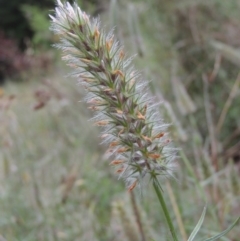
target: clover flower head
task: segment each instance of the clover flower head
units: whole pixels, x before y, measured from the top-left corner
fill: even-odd
[[[52,20],[52,24],[51,29],[60,37],[60,43],[56,46],[61,49],[63,53],[63,59],[67,61],[68,65],[75,69],[72,75],[77,77],[82,86],[87,90],[86,102],[89,104],[89,108],[96,113],[93,119],[95,124],[103,128],[102,140],[108,145],[107,153],[112,159],[110,164],[116,167],[116,172],[120,177],[124,178],[130,191],[146,176],[155,177],[162,175],[168,176],[171,175],[175,156],[175,149],[171,147],[170,141],[166,130],[169,125],[164,123],[158,111],[158,104],[154,104],[154,100],[148,92],[147,88],[148,82],[141,80],[140,73],[131,66],[132,58],[127,58],[122,46],[116,41],[112,31],[108,35],[100,27],[100,22],[96,19],[92,19],[75,4],[63,3],[59,0],[57,0],[57,6],[55,10],[55,16],[50,16]]]

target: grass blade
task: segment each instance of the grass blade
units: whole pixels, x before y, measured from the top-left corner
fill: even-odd
[[[220,238],[229,232],[237,223],[240,219],[240,217],[238,218],[237,219],[231,226],[230,226],[225,230],[219,234],[210,238],[209,238],[205,240],[202,241],[212,241],[216,240]]]
[[[188,240],[189,241],[193,241],[193,240],[197,234],[204,220],[204,219],[206,212],[206,206],[205,206],[201,216],[196,226],[192,232]]]

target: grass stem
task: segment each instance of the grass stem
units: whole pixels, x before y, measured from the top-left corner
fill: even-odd
[[[153,186],[157,195],[159,201],[163,210],[168,225],[172,236],[174,241],[178,241],[178,239],[172,222],[171,218],[169,214],[168,209],[164,200],[164,198],[162,194],[162,191],[161,191],[157,180],[153,180]]]
[[[186,232],[182,218],[177,202],[177,201],[174,194],[173,190],[169,181],[167,181],[166,184],[167,191],[170,199],[171,205],[172,203],[173,210],[175,214],[178,225],[181,235],[183,239],[183,240],[187,240],[187,236]]]

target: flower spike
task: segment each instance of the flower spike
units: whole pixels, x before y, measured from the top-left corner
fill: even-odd
[[[109,145],[108,153],[112,158],[111,165],[116,166],[116,171],[121,177],[125,179],[129,191],[132,191],[142,178],[147,175],[164,176],[170,176],[172,169],[175,156],[175,150],[171,147],[167,137],[166,129],[167,125],[163,121],[147,91],[146,87],[148,83],[139,79],[139,74],[130,65],[132,59],[127,59],[123,49],[115,39],[112,33],[106,35],[101,28],[98,20],[92,19],[75,4],[63,3],[59,0],[57,0],[57,6],[55,10],[55,16],[51,16],[52,22],[51,28],[55,34],[59,36],[61,42],[56,46],[61,49],[63,53],[63,58],[69,65],[75,69],[74,75],[88,92],[87,101],[91,110],[95,111],[96,115],[94,119],[95,125],[100,126],[104,129],[103,141]]]

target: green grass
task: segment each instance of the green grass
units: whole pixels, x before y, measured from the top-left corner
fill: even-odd
[[[104,155],[107,146],[101,145],[100,132],[90,120],[92,113],[84,102],[78,102],[84,98],[84,91],[73,79],[63,77],[70,71],[57,65],[47,77],[42,77],[38,74],[21,83],[8,82],[3,88],[5,94],[0,99],[1,104],[11,95],[16,95],[8,110],[0,109],[0,240],[15,241],[48,241],[56,240],[103,241],[140,240],[132,204],[123,183],[117,179]],[[211,159],[209,126],[206,121],[205,114],[201,75],[203,70],[201,61],[212,68],[213,64],[212,57],[216,53],[212,50],[210,59],[199,59],[193,76],[185,68],[181,61],[189,55],[175,49],[172,44],[185,38],[189,34],[185,28],[174,28],[168,16],[174,16],[176,8],[186,9],[190,1],[185,1],[179,6],[171,3],[162,10],[157,8],[160,1],[151,1],[154,9],[142,1],[134,1],[132,9],[127,1],[117,7],[116,20],[110,19],[112,25],[118,24],[117,35],[129,50],[138,50],[135,39],[140,36],[143,56],[135,61],[138,68],[144,71],[146,76],[152,80],[151,86],[157,96],[171,103],[170,107],[179,123],[178,129],[174,128],[174,121],[168,110],[166,118],[173,122],[171,129],[176,145],[181,147],[188,159],[177,158],[176,181],[171,179],[171,185],[176,203],[170,201],[169,190],[163,178],[162,184],[166,201],[175,227],[179,230],[179,223],[176,218],[173,206],[177,206],[188,237],[198,221],[205,204],[207,204],[207,214],[196,240],[216,234],[229,226],[240,214],[240,186],[238,164],[218,153],[218,167],[216,171]],[[142,196],[137,189],[135,193],[147,240],[163,241],[170,240],[170,234],[165,225],[164,217],[159,211],[159,206],[151,185],[145,181]],[[228,96],[236,78],[237,67],[228,63],[225,59],[219,71],[219,82],[212,83],[210,91],[210,103],[220,101],[212,118],[216,123],[226,99],[220,96]],[[182,100],[181,97],[175,95],[171,81],[174,61],[177,61],[178,70],[175,74],[183,79],[182,84],[198,108],[196,112],[183,116],[179,110],[177,101]],[[218,148],[234,132],[239,114],[238,103],[239,93],[230,107],[221,135],[216,137]],[[42,109],[34,110],[37,101],[34,93],[40,90],[52,96]],[[232,10],[232,5],[217,4],[220,20],[224,21],[223,15],[231,20],[236,14]],[[239,224],[221,241],[238,241],[240,232]],[[181,141],[180,130],[187,136],[187,141]],[[136,7],[136,13],[128,20],[129,13]],[[209,5],[204,2],[204,6],[211,6],[217,1],[212,1]],[[215,27],[216,19],[208,24]],[[130,35],[134,27],[134,36]],[[179,231],[179,240],[183,240]],[[47,79],[50,85],[42,80]]]
[[[9,110],[1,112],[1,122],[4,126],[1,130],[1,145],[5,147],[1,151],[1,187],[0,206],[1,212],[0,233],[8,240],[34,240],[39,235],[38,240],[55,240],[59,232],[69,240],[85,240],[76,237],[81,237],[86,229],[85,225],[95,225],[90,223],[89,214],[97,224],[97,219],[101,216],[101,224],[98,228],[103,230],[102,235],[107,232],[105,226],[109,225],[111,199],[114,199],[114,195],[123,191],[123,185],[115,179],[111,173],[106,160],[103,156],[103,148],[99,144],[99,133],[88,119],[92,116],[84,104],[78,102],[82,94],[74,82],[69,83],[61,76],[61,70],[57,69],[58,75],[49,76],[52,86],[62,95],[61,99],[57,99],[53,92],[41,82],[41,78],[17,85],[10,83],[4,87],[6,98],[10,93],[16,96]],[[32,110],[37,101],[33,93],[41,89],[49,92],[52,97],[43,109]],[[65,179],[70,176],[75,180],[65,204],[62,203],[63,194],[68,184]],[[91,228],[87,227],[91,234]]]
[[[136,227],[131,231],[138,233],[128,194],[122,182],[118,181],[103,155],[106,147],[99,145],[100,137],[100,132],[89,120],[93,114],[87,110],[85,103],[77,101],[83,97],[83,91],[72,81],[63,77],[67,71],[58,67],[50,77],[51,88],[43,83],[40,77],[27,82],[16,84],[9,82],[4,88],[5,96],[0,100],[7,99],[8,95],[14,94],[15,98],[8,110],[1,110],[1,147],[1,169],[0,210],[1,214],[0,223],[0,234],[7,240],[112,240],[113,236],[117,241],[132,235],[126,230],[126,218],[122,212],[129,216],[127,221]],[[210,174],[197,185],[194,180],[199,181],[198,175],[205,170],[200,166],[193,167],[193,177],[188,171],[183,161],[179,160],[179,167],[176,174],[177,182],[173,180],[171,182],[179,210],[183,220],[186,231],[189,234],[197,222],[203,207],[207,201],[208,209],[207,214],[202,231],[200,231],[199,237],[213,234],[225,228],[237,217],[239,197],[239,180],[237,172],[233,165],[223,166],[219,172]],[[146,183],[142,198],[137,189],[136,194],[146,233],[156,240],[167,240],[161,234],[169,235],[164,225],[164,217],[158,213],[159,207],[152,189],[148,189],[152,186]],[[46,90],[52,97],[43,109],[32,110],[37,101],[33,94],[38,90]],[[240,232],[236,227],[229,235],[232,239],[225,238],[221,240],[232,240]],[[167,194],[163,180],[163,187],[169,209],[173,210]],[[116,211],[114,203],[119,203],[120,199],[123,206],[122,211]],[[170,213],[178,230],[178,225],[175,219],[175,213]],[[63,202],[64,193],[67,193],[65,202]],[[61,98],[56,98],[56,91]],[[216,198],[213,190],[217,191]]]

